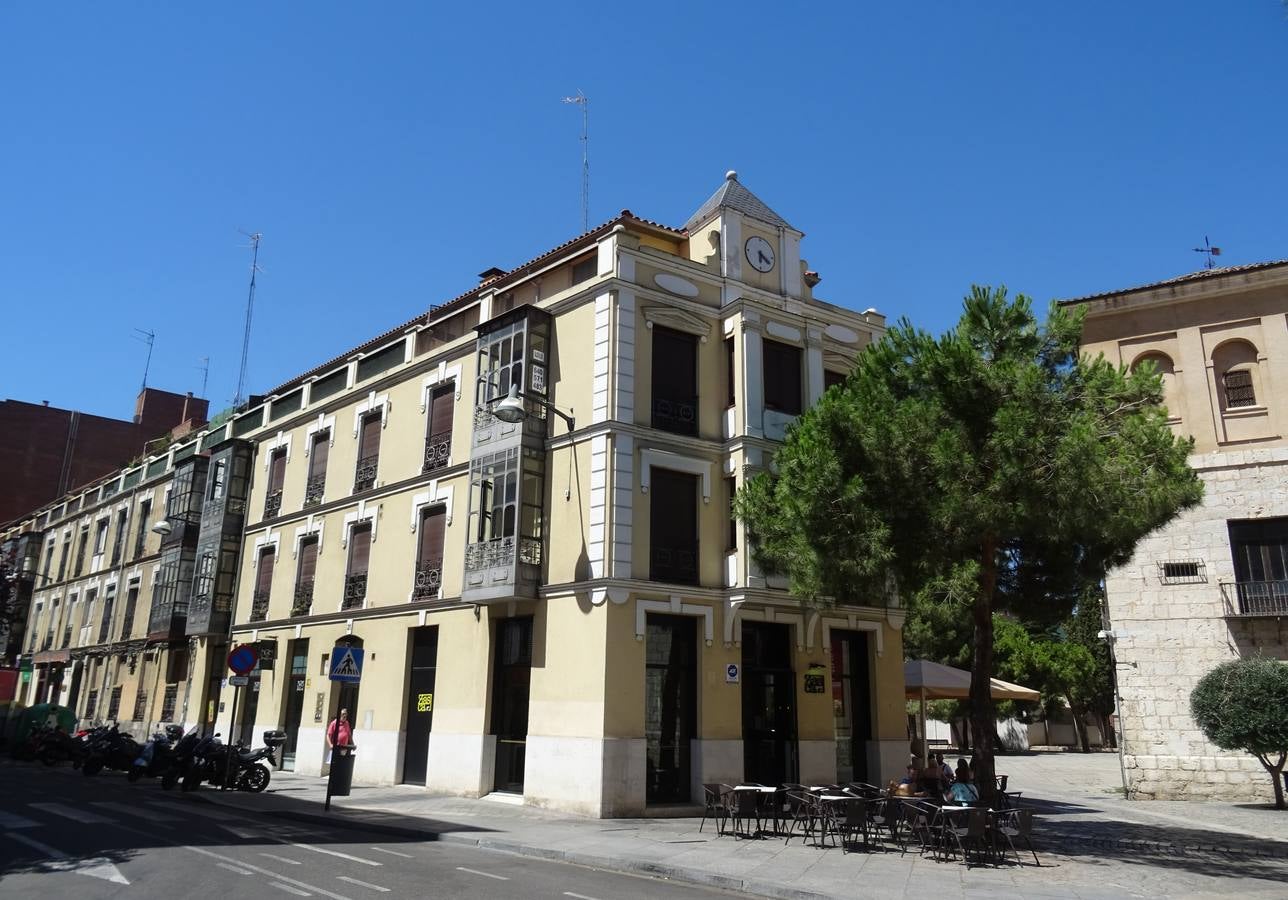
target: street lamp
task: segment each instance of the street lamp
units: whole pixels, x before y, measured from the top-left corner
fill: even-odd
[[[518,424],[528,417],[528,412],[523,401],[527,400],[537,403],[549,411],[559,416],[566,424],[570,433],[575,427],[573,415],[562,412],[552,404],[542,398],[519,392],[517,385],[511,385],[507,396],[496,403],[492,410],[492,414],[499,420],[508,424]],[[569,413],[574,411],[570,408]]]
[[[165,518],[159,520],[153,525],[151,529],[153,532],[163,536],[169,535],[173,531],[173,527],[169,521]]]

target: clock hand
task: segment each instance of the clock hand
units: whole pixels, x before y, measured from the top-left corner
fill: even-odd
[[[763,251],[757,251],[760,262],[761,261],[764,264],[769,265],[770,261],[765,255]]]

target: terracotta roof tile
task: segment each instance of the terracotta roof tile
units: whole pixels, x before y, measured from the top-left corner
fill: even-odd
[[[1188,283],[1226,275],[1256,271],[1288,265],[1288,260],[1275,260],[1241,265],[1206,269],[1143,285],[1112,291],[1093,294],[1080,297],[1056,301],[1060,305],[1072,305],[1100,299],[1145,291],[1163,287]]]

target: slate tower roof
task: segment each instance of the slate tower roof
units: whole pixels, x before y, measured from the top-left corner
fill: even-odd
[[[780,226],[796,230],[786,221],[737,180],[737,173],[731,169],[726,175],[726,179],[720,187],[685,223],[685,230],[691,230],[716,214],[719,209],[726,208],[735,210],[749,217],[774,226]]]

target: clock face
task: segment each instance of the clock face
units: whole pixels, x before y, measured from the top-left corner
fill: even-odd
[[[773,269],[775,262],[775,256],[771,244],[763,238],[758,236],[753,236],[746,241],[745,248],[746,257],[753,268],[762,273],[766,273]]]

